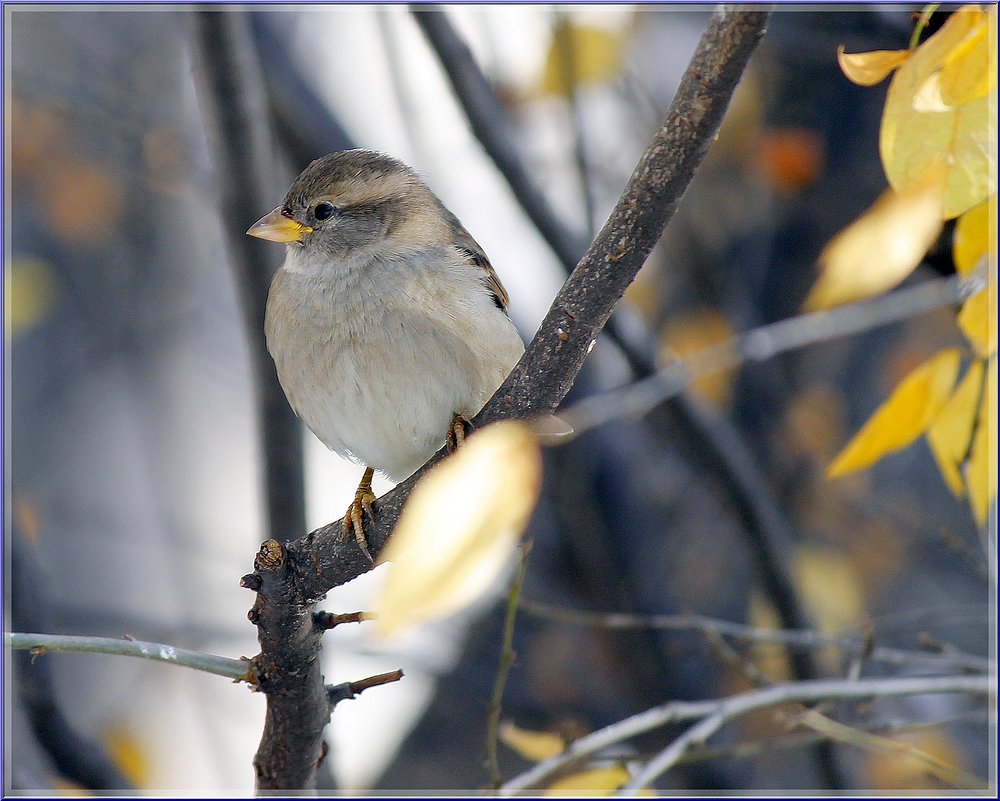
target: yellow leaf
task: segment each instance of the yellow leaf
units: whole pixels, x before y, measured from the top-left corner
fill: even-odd
[[[976,521],[981,525],[986,523],[990,505],[995,499],[997,491],[997,362],[995,357],[989,361],[981,404],[968,465],[968,482],[970,502]]]
[[[931,795],[945,795],[949,792],[941,790],[939,782],[930,778],[934,764],[946,767],[945,774],[963,770],[965,766],[964,750],[941,729],[919,730],[896,733],[885,739],[898,743],[898,753],[887,753],[885,749],[863,751],[860,755],[860,766],[867,777],[868,786],[894,794],[904,791],[930,791]],[[939,779],[942,771],[938,770]]]
[[[946,483],[956,497],[964,497],[965,486],[959,469],[968,452],[982,385],[983,365],[982,361],[975,361],[970,366],[961,382],[942,408],[926,434],[928,443]]]
[[[433,467],[417,484],[404,508],[395,531],[379,560],[392,562],[376,607],[376,627],[383,636],[456,612],[486,592],[509,561],[537,499],[541,483],[541,457],[536,438],[526,424],[506,420],[473,433],[457,453]]]
[[[863,585],[857,571],[846,556],[838,550],[824,547],[801,546],[796,549],[795,576],[810,617],[820,632],[834,634],[857,626],[864,614],[865,604]]]
[[[938,237],[943,224],[941,218],[941,183],[931,180],[901,192],[887,191],[857,220],[834,237],[818,257],[820,274],[804,305],[811,311],[851,302],[883,292],[895,286],[912,272]]]
[[[711,346],[723,343],[734,335],[734,331],[724,316],[714,309],[703,307],[693,311],[673,317],[665,324],[661,334],[660,356],[666,362],[685,357]],[[731,386],[734,376],[733,371],[719,371],[698,379],[692,386],[693,392],[704,400],[718,407],[724,407],[730,402]]]
[[[500,726],[499,735],[502,742],[526,759],[537,762],[556,756],[565,750],[565,743],[562,737],[557,734],[549,732],[540,732],[523,729],[509,722],[505,722]]]
[[[49,264],[37,259],[28,258],[12,261],[7,273],[10,302],[10,331],[12,335],[21,333],[41,321],[52,307],[58,296],[58,280]]]
[[[608,82],[618,77],[622,71],[624,44],[624,33],[597,27],[573,24],[563,17],[556,24],[547,56],[541,83],[542,94],[568,95],[570,84],[574,87],[584,83],[597,83]]]
[[[980,203],[996,191],[996,90],[972,102],[956,107],[948,107],[944,100],[940,71],[966,39],[989,16],[975,5],[967,5],[952,14],[938,32],[921,45],[897,70],[890,85],[884,110],[880,135],[880,149],[883,165],[891,186],[900,193],[923,182],[929,170],[947,164],[943,212],[945,219],[949,219]]]
[[[947,106],[957,107],[983,98],[996,89],[997,75],[997,45],[995,33],[996,11],[995,7],[986,12],[976,15],[976,23],[963,40],[953,47],[946,59],[940,73],[940,90],[941,98]]]
[[[997,352],[997,309],[996,284],[993,282],[966,300],[957,316],[958,324],[967,338],[974,346],[979,354],[984,357]]]
[[[544,792],[546,796],[583,793],[589,795],[609,795],[614,791],[620,789],[629,779],[629,774],[626,768],[620,765],[616,765],[611,767],[586,770],[563,777],[552,783]]]
[[[105,731],[103,739],[113,761],[130,781],[138,788],[149,786],[151,770],[151,755],[146,747],[140,744],[140,738],[136,732],[121,726],[115,726]]]
[[[773,681],[785,681],[794,678],[787,648],[783,645],[776,643],[757,642],[752,645],[753,661],[759,672]],[[781,621],[776,610],[770,600],[760,590],[754,589],[751,594],[748,606],[748,624],[756,628],[763,629],[781,629]]]
[[[827,469],[828,478],[840,476],[869,466],[883,456],[905,447],[926,431],[949,396],[957,376],[960,358],[958,349],[947,349],[941,351],[911,372],[896,388],[890,397],[883,403]]]
[[[912,50],[882,50],[851,54],[844,53],[844,45],[839,45],[837,51],[837,57],[840,68],[848,79],[856,84],[864,86],[872,86],[882,81],[910,57]]]
[[[988,255],[990,261],[995,263],[997,255],[997,241],[995,223],[997,219],[997,197],[994,193],[988,201],[980,204],[963,213],[957,220],[953,237],[953,258],[957,272],[966,277],[975,270],[984,255]]]

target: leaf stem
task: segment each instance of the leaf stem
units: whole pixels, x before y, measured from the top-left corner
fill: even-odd
[[[924,7],[919,16],[910,39],[909,47],[910,51],[916,48],[923,32],[929,23],[931,17],[936,11],[941,3],[930,3]]]

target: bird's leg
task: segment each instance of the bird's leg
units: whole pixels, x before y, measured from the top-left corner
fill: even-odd
[[[449,453],[453,452],[459,448],[464,442],[467,434],[471,428],[471,424],[460,412],[454,416],[446,436],[446,442]]]
[[[374,473],[374,468],[366,467],[360,483],[356,491],[354,500],[345,514],[343,523],[345,540],[349,538],[352,530],[358,545],[363,554],[374,564],[372,557],[368,549],[363,524],[363,513],[367,513],[370,518],[375,518],[372,505],[376,498],[372,490],[372,481]]]

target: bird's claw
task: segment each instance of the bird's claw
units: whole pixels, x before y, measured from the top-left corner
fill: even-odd
[[[366,512],[370,519],[374,519],[373,503],[377,499],[371,488],[371,483],[373,472],[372,468],[367,468],[360,484],[356,491],[354,500],[350,505],[344,517],[343,523],[345,540],[349,539],[352,532],[360,550],[373,565],[374,561],[367,546],[367,541],[364,529],[363,516]]]

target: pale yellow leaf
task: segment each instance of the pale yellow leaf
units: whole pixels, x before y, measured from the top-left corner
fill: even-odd
[[[570,85],[608,82],[617,78],[622,72],[625,32],[610,30],[599,27],[574,24],[563,18],[554,27],[552,41],[548,51],[541,81],[541,93],[567,95]]]
[[[969,459],[968,472],[968,482],[970,502],[976,521],[981,525],[986,523],[991,503],[996,499],[997,486],[997,359],[992,357],[988,363],[983,395]]]
[[[537,762],[556,756],[565,750],[565,743],[562,737],[555,733],[534,731],[521,728],[510,722],[505,722],[500,726],[499,733],[500,740],[526,759]]]
[[[946,58],[940,73],[940,94],[945,104],[952,107],[960,106],[983,98],[996,89],[997,75],[996,8],[992,7],[984,13],[976,15],[976,23],[961,41],[954,46]]]
[[[506,420],[473,433],[457,453],[435,466],[418,482],[404,508],[395,531],[379,560],[391,562],[386,580],[375,607],[377,630],[385,636],[427,621],[445,617],[473,602],[489,589],[511,557],[536,503],[541,483],[541,459],[537,439],[526,424]]]
[[[773,681],[786,681],[794,678],[788,651],[784,644],[757,642],[752,645],[753,663],[761,674]],[[748,608],[747,622],[755,628],[770,630],[782,628],[781,620],[772,602],[757,588],[751,592]]]
[[[102,738],[112,760],[115,764],[136,788],[148,787],[150,782],[152,758],[156,755],[142,743],[142,739],[136,731],[128,729],[123,726],[115,726],[106,730]]]
[[[591,795],[609,795],[623,786],[629,779],[629,774],[626,768],[620,764],[611,767],[590,769],[565,776],[552,783],[544,792],[545,796],[582,794]]]
[[[678,358],[684,358],[706,348],[723,343],[734,336],[734,331],[723,314],[709,307],[702,307],[692,311],[673,316],[665,323],[661,333],[660,359],[666,364]],[[702,399],[718,407],[724,407],[729,403],[734,375],[733,371],[717,371],[696,380],[691,387],[692,391]]]
[[[908,50],[883,50],[849,54],[844,51],[844,45],[839,45],[837,51],[837,57],[840,68],[848,79],[856,84],[864,86],[872,86],[882,81],[910,57],[913,51]]]
[[[810,618],[821,633],[834,634],[858,626],[864,614],[865,606],[864,591],[860,576],[848,558],[841,552],[831,548],[812,546],[801,546],[796,549],[795,576]]]
[[[960,327],[967,338],[974,346],[980,355],[986,357],[997,352],[997,308],[996,283],[992,283],[967,299],[958,313],[957,320]]]
[[[868,467],[883,456],[905,447],[926,431],[950,395],[959,369],[960,355],[958,349],[947,349],[941,351],[911,372],[896,388],[892,394],[876,411],[828,468],[827,476],[831,478]]]
[[[39,259],[27,258],[12,261],[6,275],[10,301],[9,321],[11,334],[16,335],[23,332],[42,320],[51,309],[58,297],[59,287],[57,278],[49,264]]]
[[[946,483],[956,497],[964,497],[965,485],[961,477],[960,467],[968,451],[975,417],[979,404],[983,372],[983,362],[975,361],[970,366],[960,383],[939,412],[926,434],[928,443]]]
[[[805,303],[805,309],[815,310],[851,302],[883,292],[895,286],[912,272],[938,237],[942,227],[941,210],[941,183],[931,180],[900,193],[889,189],[857,220],[841,232],[824,248],[819,258],[820,275]]]
[[[880,149],[883,165],[891,186],[901,193],[925,181],[929,170],[945,165],[947,169],[943,206],[943,217],[949,219],[982,202],[996,191],[996,89],[977,100],[951,108],[944,101],[940,72],[956,50],[988,15],[976,5],[967,5],[952,14],[938,32],[921,44],[896,72],[889,87],[880,131]]]
[[[957,272],[965,277],[974,271],[980,263],[984,255],[988,255],[988,260],[995,264],[997,255],[997,236],[996,232],[997,208],[997,197],[994,193],[988,201],[980,204],[963,213],[957,220],[953,237],[953,258]]]

